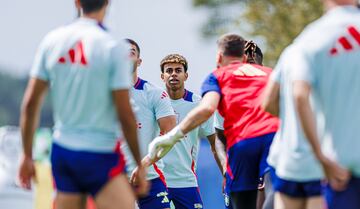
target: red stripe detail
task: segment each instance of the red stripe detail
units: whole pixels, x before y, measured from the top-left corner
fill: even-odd
[[[348,29],[349,32],[352,37],[356,40],[359,45],[360,45],[360,34],[356,29],[356,28],[352,26],[351,25]]]
[[[60,57],[58,61],[58,62],[63,64],[67,62],[66,61],[64,57]]]
[[[227,172],[231,179],[234,179],[234,176],[230,166],[228,162],[227,163]]]
[[[343,47],[346,51],[349,51],[353,49],[353,47],[349,41],[348,41],[346,37],[341,37],[340,39],[339,37],[339,42]]]
[[[75,50],[74,49],[70,49],[68,53],[70,58],[71,63],[75,63]]]
[[[119,139],[116,145],[114,150],[116,154],[117,152],[119,156],[118,163],[118,164],[109,171],[108,175],[111,179],[112,178],[118,175],[124,171],[125,165],[125,159],[123,154],[120,148],[121,144],[120,140]]]
[[[335,48],[332,48],[330,51],[331,56],[332,55],[336,55],[338,52],[339,51]]]
[[[197,175],[195,171],[195,162],[196,161],[192,160],[191,169],[194,174],[196,178],[197,179],[198,179]]]
[[[77,57],[80,57],[80,63],[84,65],[87,65],[87,61],[84,53],[83,44],[81,40],[77,45],[77,55],[78,53]]]
[[[159,169],[155,163],[151,164],[153,165],[154,169],[159,176],[160,180],[163,182],[166,187],[167,187],[166,181],[164,175],[160,169]]]
[[[134,88],[137,88],[140,83],[140,79],[138,78],[137,77],[137,82],[135,83]]]

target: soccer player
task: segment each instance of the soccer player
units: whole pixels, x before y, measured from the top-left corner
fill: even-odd
[[[215,134],[213,116],[211,118],[195,129],[185,135],[185,139],[176,144],[170,152],[163,158],[165,163],[164,172],[171,200],[174,204],[176,209],[180,209],[203,208],[203,203],[200,194],[196,174],[197,157],[199,149],[199,139],[206,137],[209,141],[215,158],[220,166],[221,171],[222,167],[215,146]],[[188,64],[186,59],[182,56],[178,54],[170,54],[163,58],[160,64],[161,70],[161,79],[164,81],[167,92],[170,97],[172,106],[176,114],[178,122],[182,120],[191,110],[197,106],[201,99],[201,97],[185,89],[184,84],[188,77]],[[226,156],[224,154],[219,156]]]
[[[149,144],[155,137],[167,132],[176,126],[176,118],[168,95],[165,91],[138,77],[138,68],[141,64],[142,60],[140,57],[140,47],[134,40],[126,39],[126,40],[130,46],[130,58],[134,61],[133,78],[134,85],[131,91],[131,97],[134,107],[137,111],[135,113],[139,137],[140,149],[143,159],[143,165],[149,167],[148,170],[147,178],[151,183],[151,187],[148,196],[143,197],[138,200],[139,209],[161,209],[170,208],[170,201],[169,199],[164,176],[162,171],[164,166],[163,162],[161,159],[155,163],[145,156]],[[136,185],[135,178],[131,178],[132,174],[137,172],[135,168],[137,165],[131,155],[128,145],[124,143],[122,149],[125,153],[127,169],[132,183]]]
[[[84,208],[86,196],[90,194],[95,200],[97,208],[112,209],[129,209],[134,208],[135,197],[124,173],[125,163],[116,136],[116,131],[119,127],[117,122],[120,121],[124,135],[130,147],[136,162],[140,167],[138,174],[139,184],[136,192],[141,195],[147,194],[147,183],[138,148],[135,118],[129,100],[129,88],[131,84],[131,63],[127,55],[125,46],[120,45],[105,29],[102,24],[108,4],[108,0],[76,0],[76,4],[82,11],[82,16],[70,25],[61,27],[47,34],[39,47],[31,72],[31,77],[24,96],[22,107],[20,123],[23,142],[23,156],[20,167],[19,176],[21,185],[26,188],[31,188],[31,178],[35,176],[32,148],[34,133],[38,124],[41,106],[47,90],[51,92],[55,124],[54,129],[51,160],[56,191],[55,208],[60,209],[66,208],[77,209]]]
[[[360,144],[358,133],[360,121],[360,111],[358,107],[360,100],[360,13],[355,0],[323,0],[327,11],[326,14],[308,26],[294,42],[296,49],[292,64],[293,73],[293,95],[297,112],[306,137],[309,141],[316,157],[320,162],[328,181],[328,186],[325,191],[325,195],[329,209],[339,208],[344,209],[351,209],[360,208],[360,154],[359,150]],[[322,137],[322,145],[320,145],[315,116],[323,115],[325,125],[323,133],[319,132]],[[310,95],[313,96],[316,109],[312,109],[310,105]]]
[[[275,209],[287,208],[292,209],[319,209],[324,208],[322,196],[321,180],[323,175],[319,164],[312,152],[311,148],[304,135],[295,110],[292,93],[292,74],[295,69],[293,69],[291,63],[296,55],[291,45],[283,53],[274,71],[271,76],[267,87],[265,91],[265,96],[263,104],[264,109],[273,115],[280,116],[281,122],[281,126],[278,131],[271,146],[270,153],[268,159],[270,165],[276,170],[272,175],[272,182],[276,192],[275,197]]]
[[[227,175],[229,175],[227,185],[231,193],[232,203],[234,208],[239,209],[245,208],[250,209],[256,209],[257,189],[258,189],[259,177],[263,175],[268,167],[266,161],[267,152],[273,137],[278,127],[278,119],[260,109],[260,96],[263,92],[269,76],[271,69],[262,66],[244,63],[245,59],[244,54],[244,48],[245,42],[243,38],[235,34],[229,34],[221,37],[218,42],[217,65],[221,67],[209,75],[203,84],[202,89],[202,93],[203,97],[199,105],[188,114],[181,123],[166,135],[156,138],[149,146],[150,157],[162,157],[170,150],[172,146],[183,138],[183,136],[207,120],[215,111],[218,107],[219,112],[224,118],[224,126],[227,143],[227,148],[228,164]]]

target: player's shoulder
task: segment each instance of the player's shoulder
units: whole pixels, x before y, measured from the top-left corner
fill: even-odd
[[[201,99],[202,98],[198,95],[194,93],[193,92],[186,89],[185,88],[185,92],[183,97],[184,101],[194,103],[198,103]]]
[[[165,90],[150,82],[139,78],[137,84],[135,84],[136,89],[140,90],[144,90],[144,92],[145,92],[151,96],[157,96],[161,95],[165,97],[169,97]]]

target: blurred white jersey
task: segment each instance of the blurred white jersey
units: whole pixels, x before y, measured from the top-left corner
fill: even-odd
[[[179,188],[196,187],[198,186],[196,174],[196,170],[197,158],[199,150],[199,139],[215,134],[214,125],[213,126],[214,121],[213,116],[205,122],[200,126],[185,135],[185,139],[184,139],[177,143],[175,145],[167,155],[163,159],[165,164],[164,171],[167,184],[168,188]],[[194,108],[197,106],[201,99],[201,97],[192,93],[192,92],[185,90],[185,94],[182,99],[175,100],[171,100],[171,103],[177,117],[177,124],[184,119],[187,114]]]
[[[160,135],[160,131],[158,123],[158,119],[169,116],[175,115],[168,95],[165,91],[157,87],[146,81],[139,78],[135,85],[131,90],[131,96],[133,104],[133,109],[135,109],[139,140],[139,145],[142,159],[146,155],[148,150],[148,146],[152,140],[156,137]],[[136,162],[135,162],[128,146],[125,140],[122,144],[122,149],[125,155],[128,175],[130,175],[136,166]],[[162,177],[162,170],[164,166],[163,161],[159,160],[156,164],[149,167],[148,172],[147,179],[152,179]]]
[[[359,106],[360,102],[360,10],[353,6],[339,6],[332,9],[319,19],[307,27],[293,43],[299,48],[296,55],[292,61],[294,72],[294,80],[300,80],[305,81],[311,85],[315,104],[318,109],[316,113],[323,114],[325,118],[325,124],[323,148],[326,155],[350,170],[355,176],[360,177],[360,136],[358,132],[360,125],[360,110]]]
[[[26,190],[20,187],[16,184],[20,159],[22,152],[22,148],[21,137],[19,128],[13,127],[2,127],[0,130],[0,208],[9,209],[30,209],[34,208],[34,190]]]
[[[116,134],[116,130],[119,129],[117,116],[114,106],[111,92],[115,90],[128,89],[131,87],[131,66],[126,47],[115,40],[96,20],[87,18],[80,18],[73,23],[66,26],[60,27],[47,34],[38,49],[31,72],[31,77],[43,80],[49,83],[50,92],[54,114],[54,142],[68,149],[101,152],[113,152],[117,143]]]
[[[279,118],[281,119],[280,127],[275,136],[269,152],[268,163],[275,168],[276,174],[281,178],[287,180],[300,182],[307,181],[313,181],[322,179],[323,175],[320,165],[314,155],[311,147],[304,135],[302,128],[296,113],[292,93],[292,80],[291,75],[293,58],[296,54],[290,45],[282,54],[270,77],[270,79],[280,85],[280,100],[279,104],[280,108]],[[318,118],[318,127],[323,127],[320,124],[320,118]]]

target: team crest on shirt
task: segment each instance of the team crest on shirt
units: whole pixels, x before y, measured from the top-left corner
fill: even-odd
[[[199,203],[195,203],[197,204],[194,204],[194,208],[196,209],[203,208],[203,205]]]
[[[169,194],[166,192],[161,192],[156,195],[158,197],[163,197],[163,201],[162,199],[161,203],[169,203],[170,202],[167,196]]]

